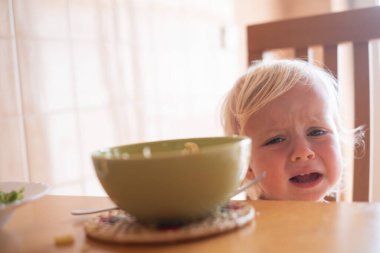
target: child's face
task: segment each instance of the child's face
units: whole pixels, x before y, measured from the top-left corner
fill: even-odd
[[[340,177],[342,164],[341,150],[335,125],[331,105],[327,92],[318,85],[297,85],[289,91],[271,102],[251,116],[245,129],[246,134],[252,138],[252,154],[250,166],[254,175],[258,175],[263,171],[267,171],[267,176],[258,184],[262,191],[262,198],[284,200],[304,200],[317,201],[322,199],[326,194],[338,181]]]

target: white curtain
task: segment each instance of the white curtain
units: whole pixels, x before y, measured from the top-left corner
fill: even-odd
[[[104,194],[94,174],[90,158],[91,152],[99,148],[143,141],[200,136],[223,135],[219,120],[219,106],[222,98],[240,72],[241,60],[237,53],[240,49],[234,41],[233,0],[208,1],[137,0],[0,0],[0,180],[35,181],[47,182],[53,186],[52,194]]]

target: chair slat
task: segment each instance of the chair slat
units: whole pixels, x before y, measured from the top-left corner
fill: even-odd
[[[337,77],[338,69],[337,57],[338,57],[337,45],[325,45],[327,46],[323,46],[323,53],[324,63],[325,65],[332,74],[336,77]]]
[[[308,47],[299,47],[295,48],[295,54],[296,58],[300,58],[307,61],[308,59]]]
[[[357,9],[348,11],[318,15],[310,17],[297,18],[286,20],[248,26],[248,44],[249,50],[258,51],[262,51],[279,48],[300,47],[306,47],[312,45],[320,45],[337,44],[342,42],[357,41],[365,41],[371,39],[375,39],[380,37],[380,30],[377,24],[380,24],[380,6],[367,8]]]
[[[355,159],[354,166],[353,199],[355,201],[369,201],[370,171],[370,104],[370,89],[369,56],[369,46],[368,42],[357,42],[353,44],[354,55],[353,53],[354,71],[354,85],[355,101],[354,106],[355,114],[355,126],[357,127],[363,125],[366,127],[365,143],[363,156],[359,159]]]
[[[257,60],[261,60],[263,57],[263,52],[259,52],[255,51],[257,52],[250,52],[248,55],[248,65],[251,65],[252,61]]]

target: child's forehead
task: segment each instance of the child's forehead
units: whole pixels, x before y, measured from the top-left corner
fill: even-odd
[[[282,124],[288,121],[303,120],[316,121],[325,119],[327,115],[331,115],[333,111],[331,107],[330,98],[325,90],[318,85],[297,85],[280,96],[275,98],[251,115],[249,122],[255,123],[251,121],[261,121],[266,122],[269,124]]]
[[[323,83],[311,81],[305,82],[300,82],[296,84],[290,89],[279,96],[274,98],[270,101],[268,101],[268,106],[272,105],[276,108],[279,104],[283,103],[286,109],[286,105],[307,105],[316,100],[322,104],[327,104],[332,99],[331,94]]]

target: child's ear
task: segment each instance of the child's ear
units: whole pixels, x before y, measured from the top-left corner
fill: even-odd
[[[247,198],[248,199],[259,199],[260,193],[259,195],[260,191],[259,188],[256,186],[254,186],[246,190]],[[250,167],[249,167],[245,178],[245,182],[249,182],[255,179],[255,175],[253,169]]]
[[[251,167],[249,167],[246,175],[246,180],[253,180],[255,177],[254,173]]]

